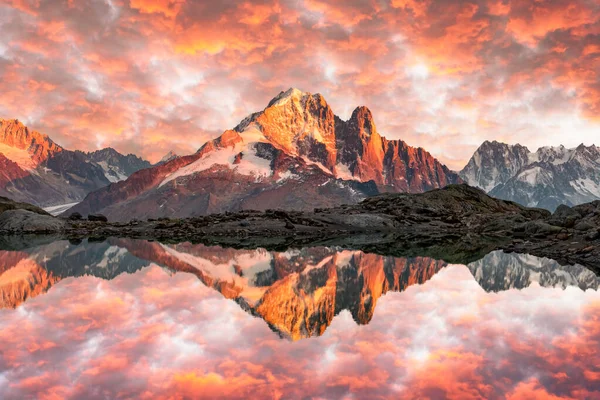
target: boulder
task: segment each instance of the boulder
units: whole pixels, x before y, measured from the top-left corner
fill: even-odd
[[[108,222],[108,221],[107,217],[101,214],[89,214],[88,216],[88,220],[94,222]]]
[[[567,206],[563,204],[563,205],[558,206],[554,213],[553,212],[552,217],[557,218],[563,219],[567,217],[574,217],[577,219],[581,218],[581,215],[577,210]]]
[[[577,223],[574,228],[579,231],[589,231],[596,228],[596,226],[592,223],[588,221],[581,221]]]
[[[562,228],[558,226],[551,225],[543,221],[535,220],[524,224],[524,231],[526,234],[537,235],[541,235],[548,236],[552,234],[557,234],[561,232]]]
[[[578,220],[582,218],[581,213],[577,210],[573,208],[569,207],[565,205],[560,205],[552,215],[548,221],[551,225],[560,226],[568,228],[573,228],[576,224]]]
[[[79,212],[75,212],[71,214],[70,214],[67,220],[78,221],[83,219],[83,217]]]
[[[0,214],[0,231],[15,233],[54,233],[59,232],[65,228],[65,222],[52,216],[39,214],[28,210],[20,209],[18,210],[9,210]]]

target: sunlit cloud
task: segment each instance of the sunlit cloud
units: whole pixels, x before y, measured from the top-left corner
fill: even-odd
[[[483,140],[517,141],[529,146],[593,143],[600,128],[600,29],[600,5],[592,1],[512,1],[488,0],[448,2],[435,0],[343,1],[338,0],[213,2],[190,0],[73,1],[11,0],[0,5],[0,91],[0,116],[21,119],[66,147],[90,150],[109,145],[123,152],[134,152],[156,161],[171,148],[182,154],[195,151],[203,142],[232,127],[249,114],[263,109],[272,97],[291,86],[324,95],[336,113],[346,120],[355,107],[363,104],[372,110],[378,128],[385,137],[403,139],[412,145],[425,147],[453,168],[460,169]],[[103,141],[89,140],[101,136]]]
[[[108,282],[93,277],[69,278],[55,284],[49,292],[23,303],[19,308],[0,310],[3,327],[0,334],[0,393],[3,398],[51,397],[84,398],[94,397],[179,398],[203,396],[236,398],[331,397],[432,398],[597,398],[600,373],[597,350],[600,339],[600,296],[595,290],[541,288],[537,283],[525,289],[486,294],[465,266],[447,266],[422,285],[411,286],[401,293],[388,293],[380,298],[370,323],[358,327],[349,311],[338,314],[322,336],[293,342],[279,338],[264,321],[245,312],[238,304],[202,284],[194,274],[181,273],[171,274],[154,264],[134,274],[123,274]],[[378,268],[369,269],[369,255],[364,255],[364,284],[375,290]]]

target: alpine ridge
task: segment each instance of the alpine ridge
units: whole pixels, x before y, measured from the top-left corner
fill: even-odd
[[[194,154],[175,158],[134,174],[126,180],[89,194],[83,202],[67,212],[102,213],[114,220],[170,216],[183,217],[246,209],[262,210],[272,208],[311,210],[316,207],[329,207],[345,203],[355,203],[368,196],[383,192],[407,192],[416,193],[460,182],[460,178],[423,149],[411,147],[401,140],[389,140],[378,133],[371,112],[365,107],[357,107],[349,120],[345,122],[336,116],[322,95],[303,92],[297,89],[290,89],[274,97],[265,109],[243,119],[234,129],[225,131],[220,137],[207,142]]]
[[[502,199],[514,201],[526,206],[544,208],[553,211],[561,204],[573,206],[600,199],[600,149],[594,145],[586,146],[582,144],[575,148],[569,149],[563,146],[553,147],[541,147],[535,152],[531,152],[525,147],[518,144],[514,145],[486,141],[481,145],[459,175],[469,184],[483,189],[492,196]]]
[[[150,163],[131,154],[124,156],[110,148],[88,153],[66,150],[54,142],[46,135],[31,130],[18,120],[0,119],[0,195],[21,201],[52,209],[64,209],[64,205],[81,201],[89,192],[126,178],[134,172],[144,168],[150,167]]]

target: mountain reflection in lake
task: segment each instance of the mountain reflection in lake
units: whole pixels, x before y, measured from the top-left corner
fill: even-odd
[[[597,276],[582,266],[560,266],[553,261],[529,256],[495,252],[468,266],[452,265],[427,258],[394,258],[353,251],[319,248],[273,252],[262,250],[237,250],[188,244],[164,245],[156,242],[111,239],[107,241],[76,244],[62,241],[21,251],[0,251],[0,399],[39,398],[367,398],[583,398],[600,396],[600,299]]]

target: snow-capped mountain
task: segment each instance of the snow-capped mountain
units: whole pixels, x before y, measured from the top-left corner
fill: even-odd
[[[124,180],[135,172],[151,166],[150,162],[142,159],[133,154],[123,155],[111,148],[107,148],[88,153],[87,154],[90,160],[101,166],[104,171],[106,178],[111,182],[116,182]]]
[[[522,168],[528,164],[530,151],[526,147],[519,145],[510,145],[493,141],[485,141],[477,150],[471,158],[468,163],[460,173],[460,175],[469,185],[478,187],[488,192],[498,185],[507,181],[514,176]]]
[[[58,207],[65,204],[75,203],[83,199],[87,193],[127,177],[139,169],[149,167],[149,163],[132,155],[124,156],[112,149],[106,149],[91,153],[66,150],[52,141],[48,136],[31,130],[17,120],[0,119],[0,195],[45,207]]]
[[[243,209],[265,209],[270,208],[309,209],[356,202],[382,191],[421,192],[461,181],[459,177],[421,148],[414,148],[399,140],[388,140],[378,133],[370,111],[365,107],[358,107],[347,122],[336,117],[323,96],[291,89],[276,96],[263,111],[250,115],[232,130],[227,130],[219,137],[204,144],[195,154],[183,156],[134,174],[127,180],[90,194],[82,203],[71,210],[84,214],[100,212],[115,220],[163,216],[186,216]]]
[[[155,164],[155,166],[161,165],[173,160],[174,159],[178,157],[179,157],[175,152],[171,151],[169,151],[166,155],[162,157],[160,161]]]
[[[568,149],[563,146],[539,148],[536,152],[530,152],[526,147],[519,145],[508,145],[503,143],[486,141],[480,146],[464,169],[460,172],[460,176],[469,184],[483,189],[491,195],[498,198],[515,201],[526,206],[545,208],[553,211],[561,204],[572,206],[600,199],[600,149],[594,145],[587,147],[582,144],[576,148]]]

